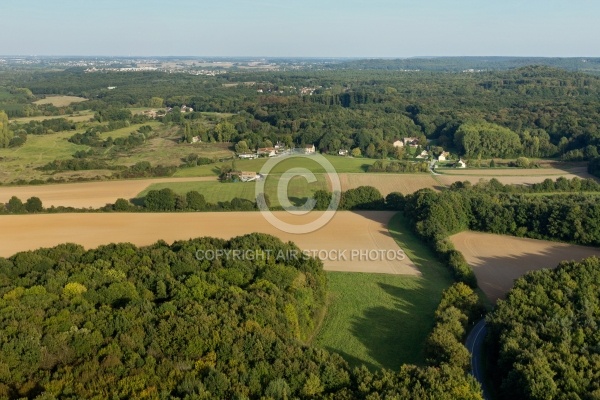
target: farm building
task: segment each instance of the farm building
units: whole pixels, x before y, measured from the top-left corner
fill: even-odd
[[[447,161],[448,158],[450,154],[451,153],[443,151],[438,157],[438,161]]]
[[[404,142],[401,140],[395,140],[392,144],[394,148],[404,147]]]
[[[307,154],[314,154],[316,150],[314,144],[310,144],[312,145],[306,145],[304,148],[304,153]]]
[[[418,138],[414,137],[404,137],[403,140],[405,146],[413,147],[417,147],[419,144]]]
[[[348,150],[344,149],[340,149],[338,152],[338,155],[343,156],[347,156],[348,154]]]
[[[267,147],[263,148],[259,148],[257,152],[258,155],[272,157],[276,155],[276,149],[273,147]]]
[[[241,171],[233,171],[226,174],[226,178],[229,180],[238,180],[242,182],[247,182],[259,180],[261,177],[261,175],[255,172]]]
[[[418,159],[425,159],[429,157],[429,155],[428,151],[424,150],[421,153],[415,157]]]
[[[465,163],[462,159],[458,159],[460,160],[454,165],[457,168],[466,168],[466,161]]]
[[[256,153],[252,153],[248,152],[246,153],[242,153],[238,154],[238,158],[243,159],[254,159],[258,158],[258,155]]]

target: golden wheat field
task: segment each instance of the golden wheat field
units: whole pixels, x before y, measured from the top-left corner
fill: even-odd
[[[43,185],[25,186],[0,186],[0,202],[5,203],[14,195],[23,201],[34,196],[39,197],[45,207],[56,206],[66,206],[80,208],[99,208],[109,203],[113,203],[119,198],[131,199],[152,184],[166,182],[216,181],[217,177],[196,177],[194,178],[167,178],[107,181]]]
[[[554,268],[562,260],[579,260],[592,256],[600,256],[600,248],[596,248],[539,240],[486,233],[465,231],[449,237],[457,250],[461,251],[473,269],[477,278],[479,286],[492,302],[504,297],[513,286],[515,280],[530,271],[546,268]]]
[[[87,248],[91,248],[110,243],[129,242],[139,246],[152,244],[160,239],[170,242],[205,236],[217,237],[225,239],[254,232],[270,234],[279,237],[282,241],[293,241],[303,250],[322,259],[326,270],[335,271],[414,275],[420,274],[412,262],[402,251],[388,232],[387,225],[394,212],[372,211],[368,212],[337,212],[329,223],[314,232],[303,234],[286,233],[271,225],[260,212],[172,213],[116,213],[14,215],[0,216],[0,256],[7,257],[21,251],[53,246],[67,242],[80,244]],[[309,223],[321,216],[320,211],[302,215],[291,215],[285,212],[274,212],[276,217],[287,223],[296,225]]]
[[[344,191],[362,186],[372,186],[378,189],[384,197],[391,192],[399,192],[403,194],[410,194],[420,189],[427,188],[438,189],[443,186],[430,174],[394,174],[378,173],[374,174],[360,173],[340,173],[339,176],[342,189]]]

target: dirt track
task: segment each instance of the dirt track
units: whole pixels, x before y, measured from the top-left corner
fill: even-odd
[[[360,251],[398,251],[398,246],[388,232],[387,225],[394,212],[338,212],[326,226],[313,233],[298,235],[281,232],[266,221],[260,212],[230,212],[226,213],[150,213],[125,214],[121,213],[99,214],[52,214],[9,216],[0,216],[0,256],[7,257],[19,251],[48,247],[67,242],[77,243],[89,248],[113,242],[130,242],[139,246],[148,245],[160,239],[170,242],[203,236],[228,238],[253,232],[260,232],[274,235],[285,241],[293,241],[304,251],[326,251],[330,253],[329,259],[324,260],[325,270],[415,275],[421,274],[409,259],[399,260],[398,255],[390,256],[361,255]],[[277,217],[291,224],[308,223],[321,213],[314,212],[303,216],[291,216],[284,212],[276,212]]]
[[[41,199],[44,207],[57,206],[67,206],[79,208],[99,208],[109,203],[113,203],[119,198],[129,199],[134,197],[153,183],[171,182],[215,181],[217,177],[170,178],[145,179],[75,183],[26,186],[0,186],[0,203],[6,203],[13,196],[17,196],[24,202],[30,197],[35,196]]]
[[[579,260],[592,256],[600,256],[600,248],[586,247],[547,241],[475,232],[462,232],[450,238],[457,250],[461,251],[474,270],[480,287],[492,302],[504,297],[513,286],[515,280],[529,271],[556,267],[561,260]]]

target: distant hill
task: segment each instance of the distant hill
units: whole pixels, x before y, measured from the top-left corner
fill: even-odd
[[[454,72],[469,71],[473,72],[480,71],[490,71],[505,70],[534,65],[553,67],[574,71],[600,73],[600,58],[588,58],[584,57],[574,58],[515,57],[424,57],[420,58],[390,59],[369,59],[345,61],[327,64],[324,68],[333,69],[360,69],[383,70],[400,70],[441,71]]]

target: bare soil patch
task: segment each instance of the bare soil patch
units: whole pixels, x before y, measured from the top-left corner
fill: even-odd
[[[111,181],[91,182],[26,186],[0,186],[0,202],[5,203],[14,195],[23,201],[34,196],[39,197],[45,207],[56,206],[65,206],[81,208],[94,208],[101,207],[109,203],[113,203],[119,198],[131,199],[154,183],[173,182],[216,181],[217,177],[196,177],[192,178],[165,178]]]
[[[54,246],[64,242],[78,243],[89,249],[107,243],[130,242],[138,246],[149,245],[160,239],[170,242],[205,236],[219,237],[225,239],[253,232],[267,233],[295,243],[303,250],[310,252],[319,251],[316,255],[323,259],[326,270],[334,271],[416,275],[421,275],[408,257],[388,256],[387,252],[400,250],[388,231],[387,225],[394,212],[374,211],[361,213],[347,212],[338,212],[328,224],[314,232],[300,235],[283,232],[274,227],[258,212],[202,213],[134,213],[12,215],[0,216],[0,256],[7,257],[21,251]],[[317,218],[322,213],[314,212],[300,216],[276,211],[277,217],[291,224],[304,224]],[[387,254],[383,256],[376,256],[375,252]]]
[[[454,235],[450,238],[456,249],[462,252],[468,262],[472,267],[478,280],[479,286],[492,302],[504,297],[513,286],[515,280],[530,271],[545,268],[555,268],[562,260],[579,260],[592,256],[600,256],[600,248],[587,247],[555,242],[476,232],[465,231]]]

